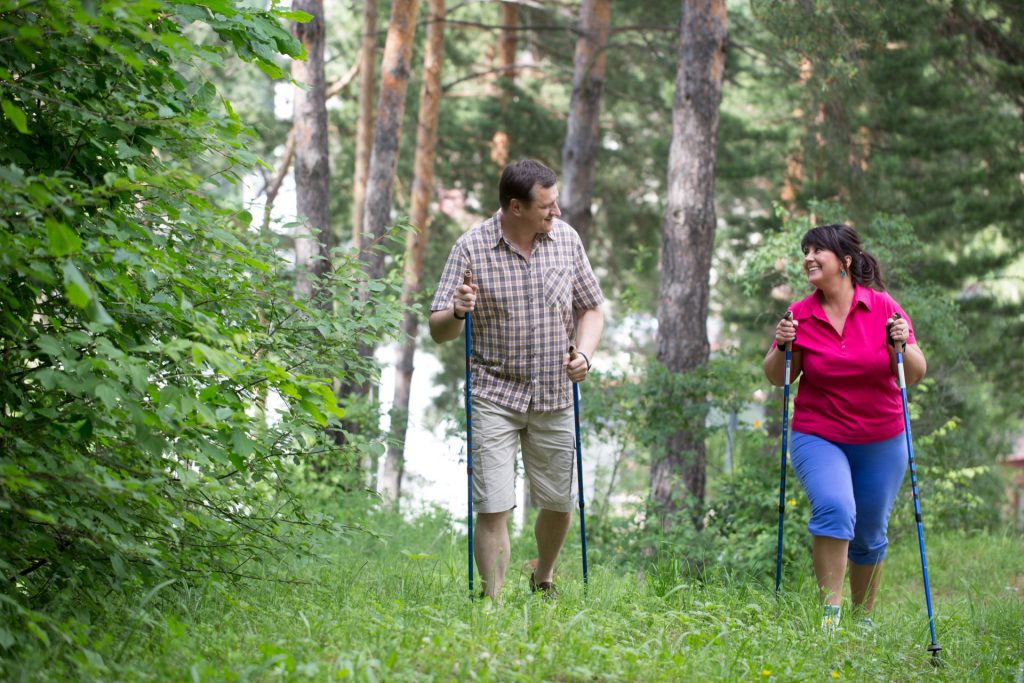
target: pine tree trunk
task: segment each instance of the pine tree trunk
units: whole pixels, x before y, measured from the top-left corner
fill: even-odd
[[[504,122],[511,96],[511,88],[517,76],[515,68],[518,45],[518,34],[517,30],[519,5],[513,2],[501,2],[501,24],[502,28],[498,48],[498,75],[493,84],[497,91],[500,103],[501,121]],[[510,137],[502,125],[492,136],[490,157],[500,169],[508,164],[511,145]]]
[[[593,171],[599,144],[599,114],[605,78],[605,57],[610,27],[610,0],[583,0],[580,19],[580,35],[576,43],[573,84],[566,138],[562,153],[562,184],[561,199],[563,218],[576,229],[585,245],[589,244],[593,219],[591,209],[593,186]]]
[[[312,15],[314,19],[305,23],[295,22],[292,33],[303,43],[307,53],[307,61],[292,60],[291,76],[297,81],[306,85],[308,89],[294,88],[293,129],[295,146],[294,159],[294,174],[297,196],[297,211],[303,218],[302,227],[296,230],[295,239],[296,265],[296,292],[309,301],[314,295],[313,278],[324,274],[329,268],[328,258],[333,242],[330,226],[329,193],[328,189],[330,173],[328,157],[327,116],[325,100],[324,49],[325,34],[323,0],[295,0],[292,8]],[[321,305],[330,306],[330,301],[320,301]]]
[[[428,234],[430,201],[433,195],[434,162],[436,157],[438,113],[441,96],[441,80],[444,52],[444,30],[445,0],[429,0],[426,54],[424,58],[424,75],[420,96],[410,220],[415,229],[407,234],[402,301],[403,306],[412,306],[420,290],[425,250]],[[398,502],[404,470],[404,451],[408,422],[408,411],[417,339],[419,315],[415,310],[406,312],[403,320],[401,357],[396,370],[394,400],[391,415],[391,436],[384,468],[383,491],[388,499]]]
[[[714,177],[726,34],[725,0],[683,0],[673,121],[668,170],[668,197],[662,232],[661,279],[658,313],[658,361],[672,372],[683,373],[704,364],[708,357],[707,323],[710,267],[715,235]],[[703,504],[705,484],[705,447],[698,423],[689,428],[679,430],[667,438],[663,455],[653,463],[650,472],[652,501],[664,525],[672,523],[675,512]]]
[[[395,0],[393,3],[381,71],[381,86],[368,177],[362,235],[363,258],[367,264],[369,277],[377,279],[383,275],[385,267],[385,255],[378,249],[371,248],[385,236],[390,222],[393,183],[397,163],[415,29],[418,0]]]
[[[352,223],[352,240],[355,247],[360,249],[364,216],[367,179],[374,132],[374,111],[376,84],[376,60],[377,0],[364,0],[362,39],[360,51],[360,81],[358,101],[359,116],[357,123],[355,165],[353,186]]]

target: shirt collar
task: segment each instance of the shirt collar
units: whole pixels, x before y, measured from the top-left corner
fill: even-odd
[[[496,248],[505,241],[501,228],[501,224],[502,210],[500,209],[486,222],[485,227],[487,238],[486,243],[491,244],[492,248]],[[554,229],[549,233],[536,233],[534,238],[536,242],[539,236],[541,241],[550,240],[555,242]]]
[[[867,287],[859,286],[861,285],[854,284],[855,290],[855,305],[863,305],[869,312],[871,309],[871,300],[870,293]]]
[[[822,307],[820,296],[820,290],[816,289],[812,295],[806,299],[797,303],[791,309],[797,319],[802,319],[810,317],[816,317],[827,322],[828,319]],[[854,298],[851,306],[851,310],[858,306],[862,306],[869,311],[871,310],[871,298],[869,289],[854,283]]]

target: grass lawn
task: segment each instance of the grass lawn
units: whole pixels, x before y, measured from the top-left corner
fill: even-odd
[[[465,540],[435,516],[406,523],[390,518],[378,519],[383,535],[324,541],[321,557],[298,558],[261,568],[269,576],[294,581],[211,582],[199,587],[168,587],[148,603],[110,612],[132,616],[93,625],[82,635],[88,650],[58,649],[3,666],[12,680],[291,681],[414,681],[437,680],[528,681],[1023,681],[1024,675],[1024,541],[1019,535],[932,533],[926,539],[942,666],[933,668],[926,647],[930,642],[916,537],[902,537],[892,544],[872,629],[864,629],[847,617],[833,638],[824,636],[808,560],[788,568],[779,604],[772,591],[774,565],[757,577],[713,575],[701,582],[672,571],[673,562],[645,575],[640,561],[611,557],[591,564],[589,589],[584,592],[580,577],[578,545],[568,544],[558,575],[561,596],[554,602],[530,594],[520,565],[531,556],[532,537],[519,537],[514,544],[512,566],[501,604],[466,599]]]

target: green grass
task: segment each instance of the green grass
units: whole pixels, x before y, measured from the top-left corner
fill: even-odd
[[[299,582],[212,582],[201,587],[168,588],[147,605],[112,606],[111,613],[133,615],[92,624],[82,636],[88,651],[60,648],[4,666],[11,680],[329,681],[333,680],[394,681],[465,680],[496,681],[1024,681],[1024,545],[1020,536],[948,533],[928,536],[929,565],[943,667],[932,667],[926,647],[930,640],[915,536],[893,541],[871,632],[857,628],[844,616],[844,626],[832,640],[823,635],[808,562],[787,568],[782,601],[775,603],[770,566],[759,579],[710,573],[702,583],[684,577],[679,559],[666,556],[653,563],[620,557],[592,563],[588,591],[581,586],[578,545],[568,545],[559,570],[560,598],[553,602],[530,594],[521,564],[532,555],[532,538],[516,538],[512,566],[501,604],[466,599],[465,538],[451,531],[441,518],[425,518],[406,524],[385,517],[376,521],[384,536],[325,542],[323,556],[263,567],[267,575]]]

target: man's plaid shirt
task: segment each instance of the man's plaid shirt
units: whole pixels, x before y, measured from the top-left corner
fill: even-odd
[[[569,347],[575,340],[576,311],[590,310],[601,305],[604,299],[578,234],[565,222],[555,218],[551,233],[535,235],[529,262],[502,236],[499,212],[459,237],[449,256],[431,306],[431,312],[448,309],[467,269],[472,271],[474,283],[479,286],[476,307],[472,314],[472,347],[473,394],[516,411],[556,411],[571,405],[571,383],[562,364]]]

